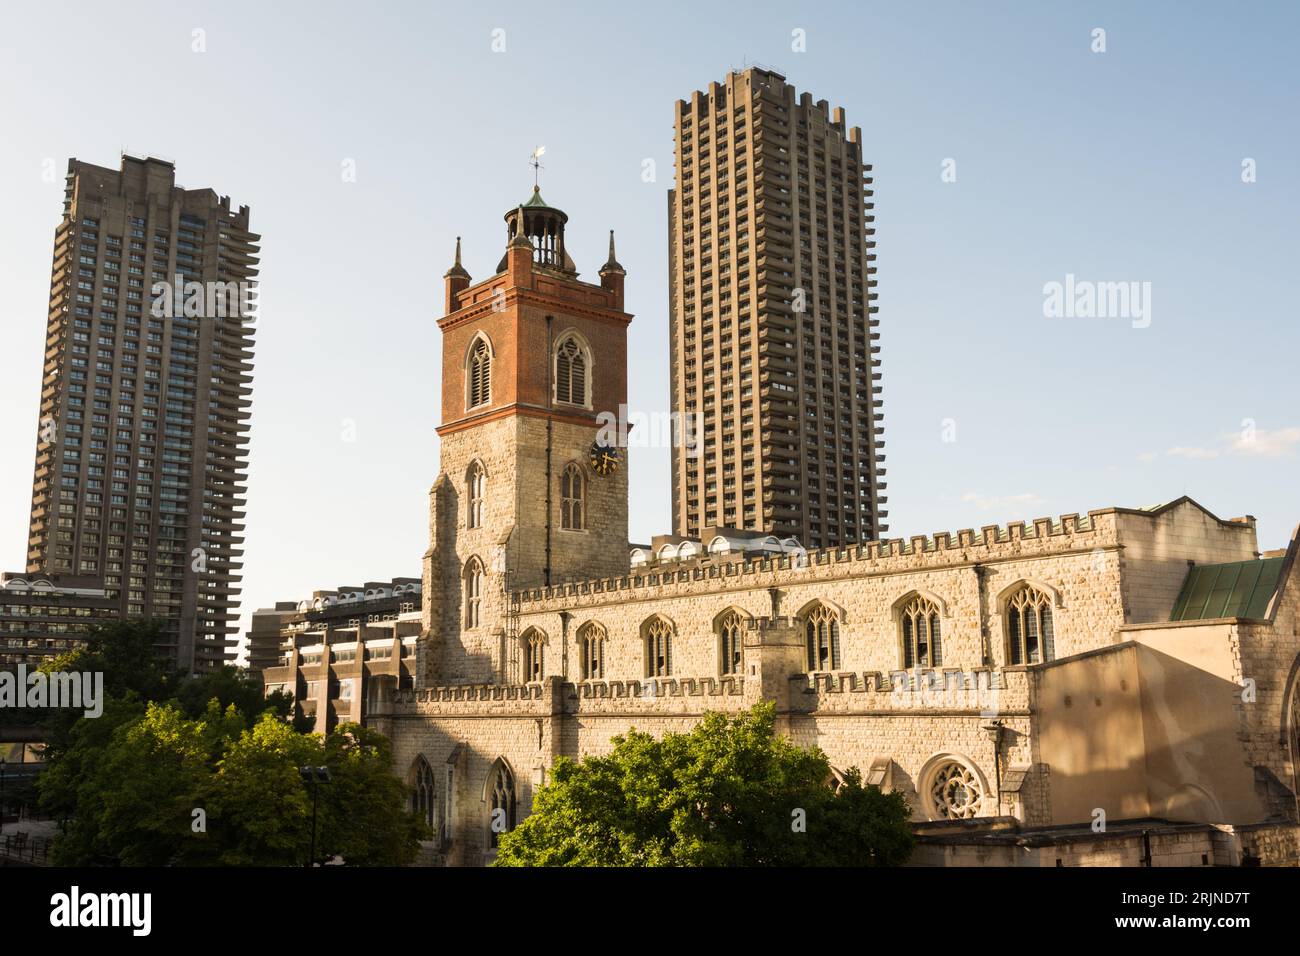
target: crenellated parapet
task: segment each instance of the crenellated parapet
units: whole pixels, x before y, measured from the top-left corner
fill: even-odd
[[[1109,548],[1118,544],[1113,508],[1080,515],[1076,513],[999,525],[907,538],[885,539],[847,547],[759,557],[749,560],[712,561],[707,555],[694,560],[650,566],[624,576],[569,582],[548,587],[522,589],[512,592],[523,613],[621,600],[668,597],[697,588],[701,582],[713,582],[720,588],[737,590],[898,573],[937,570],[959,566]]]
[[[880,713],[950,712],[975,713],[989,717],[1023,714],[1029,706],[1029,675],[1025,669],[978,667],[969,669],[954,668],[856,672],[846,671],[790,675],[792,709],[818,713],[842,710],[867,710]]]
[[[679,678],[648,678],[641,680],[597,680],[563,684],[563,690],[566,698],[571,697],[584,700],[597,699],[625,699],[658,700],[674,697],[719,697],[742,696],[744,692],[744,679],[739,677],[683,677]]]

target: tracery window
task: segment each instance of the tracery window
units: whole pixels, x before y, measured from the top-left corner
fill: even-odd
[[[829,607],[820,604],[805,616],[805,629],[808,671],[821,671],[836,670],[840,668],[839,623],[836,613]]]
[[[939,761],[926,776],[924,798],[927,802],[926,808],[931,819],[967,819],[979,815],[984,796],[983,787],[978,775],[973,768],[963,761],[955,758]]]
[[[606,633],[601,626],[593,622],[583,626],[579,633],[579,642],[581,661],[582,680],[599,680],[604,678],[604,664]]]
[[[475,628],[481,625],[481,617],[483,582],[483,566],[477,557],[473,557],[467,562],[464,573],[465,615],[465,627],[470,628]]]
[[[490,800],[489,829],[490,846],[494,848],[498,847],[500,834],[514,829],[515,824],[516,804],[515,781],[509,768],[502,759],[499,763],[491,781]]]
[[[535,629],[529,629],[522,638],[524,655],[524,681],[529,682],[537,682],[544,678],[545,635]]]
[[[735,611],[730,611],[721,618],[717,626],[719,646],[720,673],[725,676],[739,674],[741,670],[742,658],[743,624],[740,614]]]
[[[661,677],[672,676],[672,625],[662,618],[654,618],[644,626],[646,665],[646,677]]]
[[[1009,659],[1012,665],[1042,663],[1054,659],[1054,632],[1051,596],[1026,583],[1007,600],[1005,613]]]
[[[482,526],[483,516],[483,505],[486,486],[486,474],[483,466],[480,462],[476,461],[470,465],[467,475],[468,505],[467,522],[468,528],[477,528]]]
[[[903,664],[903,668],[922,667],[938,667],[942,665],[940,611],[935,601],[918,594],[900,611],[900,618]]]
[[[569,530],[585,530],[585,477],[578,464],[570,463],[563,471],[561,477],[561,528]]]
[[[559,342],[556,349],[555,364],[556,402],[581,406],[587,406],[588,363],[586,355],[575,335],[568,335]]]
[[[466,373],[467,389],[467,408],[472,408],[489,403],[491,394],[491,352],[486,339],[480,336],[472,343],[468,357]]]
[[[434,777],[432,769],[424,758],[420,755],[414,768],[414,776],[410,801],[411,811],[433,828],[435,825],[435,810],[436,806]]]

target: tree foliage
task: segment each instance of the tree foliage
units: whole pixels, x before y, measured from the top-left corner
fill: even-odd
[[[614,738],[613,752],[576,762],[561,757],[553,768],[551,781],[536,793],[532,814],[501,840],[496,866],[886,866],[904,863],[913,848],[908,807],[902,795],[863,785],[858,771],[850,768],[837,790],[828,760],[819,749],[799,747],[774,732],[775,706],[766,702],[735,718],[711,712],[688,733],[669,733],[661,739],[634,730]]]
[[[332,781],[317,784],[316,861],[339,857],[349,865],[402,865],[412,860],[428,828],[405,808],[405,788],[391,772],[391,747],[383,735],[349,723],[324,736],[299,733],[286,721],[293,700],[285,694],[263,698],[259,683],[230,666],[198,677],[170,674],[159,663],[153,648],[159,633],[154,625],[118,621],[96,631],[88,645],[50,663],[48,670],[103,671],[106,701],[100,718],[59,713],[48,727],[47,765],[39,782],[42,809],[66,822],[52,850],[57,865],[303,865],[311,845],[313,793],[300,774],[300,767],[327,767]]]

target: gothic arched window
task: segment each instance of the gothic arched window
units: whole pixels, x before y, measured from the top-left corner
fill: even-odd
[[[489,804],[490,808],[489,821],[489,832],[490,846],[494,848],[498,847],[500,834],[514,829],[516,810],[516,795],[513,775],[504,760],[498,760],[496,768],[490,782]]]
[[[918,594],[901,609],[900,616],[903,668],[919,667],[937,668],[942,665],[940,611],[935,601]]]
[[[840,666],[839,623],[836,613],[825,605],[819,604],[805,615],[804,622],[806,641],[808,671],[838,670]]]
[[[542,680],[545,674],[544,659],[546,638],[544,634],[534,628],[530,628],[521,638],[522,647],[524,654],[524,682],[537,682]]]
[[[568,530],[585,530],[585,476],[577,464],[571,463],[564,468],[561,477],[561,528]]]
[[[432,769],[424,757],[419,756],[413,769],[412,789],[410,799],[410,809],[431,828],[435,828],[435,817],[436,809],[434,776]]]
[[[672,645],[673,629],[671,624],[663,618],[655,617],[642,626],[645,643],[645,672],[647,677],[666,677],[672,675]]]
[[[471,345],[466,365],[467,399],[467,408],[473,408],[489,403],[491,396],[491,350],[485,337],[477,336]]]
[[[579,630],[578,641],[580,649],[582,680],[600,680],[604,678],[604,661],[606,633],[600,625],[593,622],[585,625]]]
[[[466,564],[464,572],[465,624],[466,628],[475,628],[480,626],[484,575],[482,564],[477,557],[472,557]]]
[[[1051,597],[1043,591],[1025,583],[1006,602],[1005,609],[1008,658],[1013,665],[1042,663],[1054,659],[1054,629]]]
[[[486,473],[482,464],[476,460],[472,462],[467,472],[467,527],[472,528],[481,527],[483,522],[483,506],[486,484]]]
[[[735,611],[730,611],[723,615],[717,623],[717,632],[719,644],[719,667],[721,675],[733,675],[741,673],[743,629],[743,623],[740,614]]]
[[[570,404],[584,407],[588,405],[589,360],[576,335],[568,335],[561,339],[556,348],[555,359],[555,396],[557,403]]]

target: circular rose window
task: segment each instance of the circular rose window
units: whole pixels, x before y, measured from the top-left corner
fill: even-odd
[[[967,819],[978,815],[983,802],[984,788],[978,775],[972,767],[955,758],[947,758],[937,763],[928,776],[926,791],[928,801],[927,812],[932,819]]]

